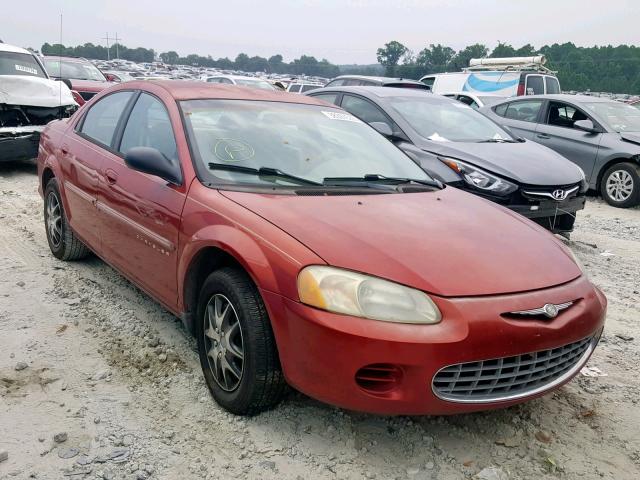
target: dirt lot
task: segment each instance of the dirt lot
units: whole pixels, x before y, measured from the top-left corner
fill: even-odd
[[[595,199],[589,201],[570,243],[593,279],[606,293],[610,303],[605,336],[589,364],[607,376],[587,377],[582,375],[556,393],[521,406],[493,412],[451,417],[379,417],[338,410],[294,393],[277,409],[249,420],[226,414],[212,401],[203,382],[194,343],[178,321],[97,258],[78,263],[62,263],[51,256],[46,243],[34,164],[0,165],[0,479],[96,479],[359,479],[366,478],[389,479],[635,479],[640,478],[640,379],[640,209],[618,211]]]

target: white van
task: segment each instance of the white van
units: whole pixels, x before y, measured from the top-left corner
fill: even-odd
[[[429,86],[432,92],[438,94],[453,92],[467,92],[479,95],[505,97],[541,94],[554,94],[561,93],[559,81],[553,72],[545,67],[546,60],[544,56],[527,57],[471,59],[469,67],[460,72],[433,74],[424,76],[419,80]]]

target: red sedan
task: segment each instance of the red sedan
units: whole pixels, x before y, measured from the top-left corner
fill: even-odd
[[[588,360],[602,333],[606,307],[605,296],[588,280],[570,251],[553,235],[513,212],[436,181],[372,128],[339,108],[312,98],[287,93],[201,83],[152,81],[121,84],[99,93],[70,119],[50,123],[42,135],[38,165],[47,236],[51,252],[61,260],[75,260],[94,252],[184,321],[197,338],[204,377],[217,403],[237,414],[255,414],[278,403],[287,384],[317,399],[349,409],[386,414],[447,414],[507,406],[541,395],[569,381]]]

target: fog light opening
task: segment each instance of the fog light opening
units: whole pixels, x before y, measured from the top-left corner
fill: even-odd
[[[359,387],[369,393],[376,394],[384,394],[398,387],[402,380],[402,371],[400,367],[392,364],[372,364],[359,369],[356,373],[355,380]]]

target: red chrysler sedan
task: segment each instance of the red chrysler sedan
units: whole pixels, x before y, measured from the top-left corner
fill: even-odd
[[[215,400],[232,413],[254,414],[277,404],[288,384],[314,398],[349,409],[385,414],[449,414],[508,406],[541,395],[569,381],[588,360],[602,333],[606,307],[606,297],[588,280],[570,251],[550,233],[507,209],[451,187],[442,186],[372,128],[342,110],[310,97],[199,82],[129,82],[100,92],[70,119],[51,122],[42,135],[37,166],[50,251],[61,260],[76,260],[93,251],[180,318],[197,337],[203,374]]]

